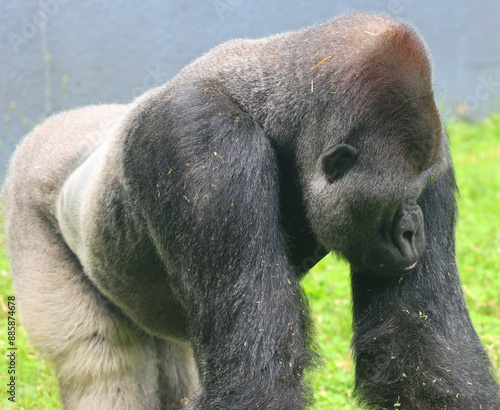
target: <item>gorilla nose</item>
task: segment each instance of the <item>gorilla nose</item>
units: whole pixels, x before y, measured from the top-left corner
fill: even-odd
[[[394,218],[391,236],[394,244],[399,251],[401,259],[398,264],[404,270],[412,270],[416,265],[418,260],[424,251],[425,243],[425,239],[423,223],[423,215],[420,207],[415,204],[404,204],[396,213]]]

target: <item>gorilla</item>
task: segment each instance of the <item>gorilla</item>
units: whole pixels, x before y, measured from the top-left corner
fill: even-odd
[[[25,138],[13,157],[5,187],[7,228],[14,280],[23,323],[33,344],[54,363],[64,406],[69,409],[302,409],[312,401],[303,376],[312,370],[317,357],[310,314],[300,281],[312,263],[333,251],[351,265],[354,324],[353,347],[356,364],[356,393],[365,408],[442,409],[499,409],[498,387],[488,358],[472,326],[461,289],[454,252],[455,182],[446,136],[433,98],[430,55],[414,27],[381,15],[351,14],[315,27],[256,40],[235,40],[219,46],[184,68],[175,78],[126,105],[102,105],[73,110],[51,117]]]

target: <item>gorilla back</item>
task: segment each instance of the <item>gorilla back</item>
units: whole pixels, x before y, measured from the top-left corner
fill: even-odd
[[[148,409],[301,409],[311,401],[302,377],[314,361],[307,301],[299,282],[308,268],[332,250],[352,265],[356,391],[361,402],[369,408],[391,407],[399,402],[403,408],[496,408],[499,393],[488,359],[471,324],[460,286],[454,253],[455,185],[447,143],[433,97],[428,50],[413,28],[403,23],[377,15],[354,14],[308,29],[257,40],[238,40],[223,44],[183,69],[172,81],[141,96],[130,105],[95,106],[67,112],[51,118],[28,135],[14,155],[6,184],[7,226],[14,279],[24,324],[34,345],[55,363],[65,408]]]

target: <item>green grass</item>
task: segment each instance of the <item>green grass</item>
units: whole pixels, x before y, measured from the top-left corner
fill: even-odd
[[[500,127],[500,116],[492,116],[480,124],[452,123],[448,127],[452,144],[452,151],[461,193],[459,200],[460,215],[457,234],[457,256],[467,300],[473,322],[500,376],[500,268]],[[304,285],[309,296],[323,357],[323,366],[311,376],[316,402],[314,410],[349,409],[358,408],[352,398],[353,382],[353,364],[349,349],[351,330],[349,271],[347,265],[328,256],[316,266],[305,279]],[[17,326],[17,402],[13,406],[6,400],[7,364],[5,359],[0,362],[0,408],[19,409],[60,409],[57,383],[52,367],[44,361],[28,341],[21,324]],[[7,344],[7,297],[14,294],[5,250],[0,239],[0,354],[5,358]]]

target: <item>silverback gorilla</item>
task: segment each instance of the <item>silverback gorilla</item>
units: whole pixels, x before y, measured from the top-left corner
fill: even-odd
[[[441,409],[498,409],[498,387],[485,352],[469,320],[455,263],[454,236],[456,188],[446,139],[433,96],[429,53],[413,27],[378,15],[354,14],[308,29],[257,40],[235,40],[217,47],[182,70],[172,81],[143,95],[130,105],[91,106],[57,115],[35,129],[15,151],[6,185],[7,225],[14,278],[23,322],[34,345],[54,363],[66,409],[300,409],[311,402],[303,377],[315,359],[311,320],[300,280],[310,265],[332,251],[350,262],[352,277],[357,396],[366,408]]]

